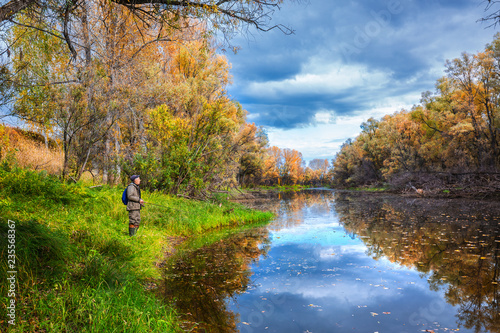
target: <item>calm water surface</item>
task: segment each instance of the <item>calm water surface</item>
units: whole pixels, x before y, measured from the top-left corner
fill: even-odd
[[[261,208],[274,211],[277,218],[268,226],[237,231],[223,231],[218,234],[195,240],[175,256],[165,269],[161,292],[169,299],[174,299],[184,315],[186,329],[201,332],[488,332],[500,332],[500,203],[488,201],[421,199],[393,196],[344,193],[325,190],[309,190],[297,193],[282,194],[249,202]],[[222,236],[224,240],[213,243],[209,240]]]

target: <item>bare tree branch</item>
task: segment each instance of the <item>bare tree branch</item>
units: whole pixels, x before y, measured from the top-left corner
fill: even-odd
[[[493,12],[480,19],[479,21],[484,22],[488,22],[492,23],[487,27],[496,27],[500,22],[500,9],[498,9]],[[487,12],[493,9],[500,1],[496,0],[485,0],[483,1],[487,3],[485,8],[485,12]]]
[[[36,0],[12,0],[7,3],[1,7],[0,8],[0,22],[7,21],[11,19],[20,12],[24,10],[30,6],[36,3]]]

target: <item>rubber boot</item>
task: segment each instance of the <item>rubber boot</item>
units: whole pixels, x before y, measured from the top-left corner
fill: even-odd
[[[135,225],[131,224],[129,226],[129,236],[133,236],[135,235],[136,231]]]

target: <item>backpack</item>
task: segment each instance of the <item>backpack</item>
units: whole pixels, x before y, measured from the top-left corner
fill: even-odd
[[[127,191],[128,187],[126,188],[125,189],[122,194],[122,201],[124,205],[127,205],[128,203]]]

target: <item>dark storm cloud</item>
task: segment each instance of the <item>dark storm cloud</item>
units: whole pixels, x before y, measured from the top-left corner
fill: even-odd
[[[353,115],[355,111],[367,109],[377,97],[385,95],[404,95],[411,91],[411,89],[419,84],[415,84],[410,88],[394,79],[394,85],[390,87],[383,87],[383,89],[358,87],[354,89],[349,89],[341,93],[331,93],[327,94],[310,92],[287,95],[285,100],[276,97],[260,96],[258,103],[254,103],[253,97],[245,97],[239,101],[243,103],[250,114],[249,120],[260,125],[286,129],[287,128],[303,127],[316,124],[315,117],[318,111],[327,112],[332,112],[332,117],[339,116]],[[422,85],[418,91],[424,91],[426,86]]]
[[[269,126],[279,128],[289,128],[302,127],[315,124],[316,110],[327,110],[333,105],[335,105],[335,115],[342,115],[352,113],[353,108],[358,109],[363,107],[364,103],[356,101],[345,102],[341,101],[343,96],[304,95],[306,96],[289,96],[285,103],[265,104],[266,98],[262,98],[259,104],[249,104],[244,105],[250,114],[249,120],[264,126]],[[256,114],[258,118],[253,118]]]
[[[420,92],[434,89],[435,80],[443,75],[444,63],[447,58],[459,56],[462,51],[475,53],[483,48],[485,43],[491,41],[495,31],[477,22],[484,14],[485,2],[469,0],[394,0],[378,1],[364,0],[344,2],[336,1],[311,0],[307,2],[286,2],[281,11],[275,14],[274,21],[293,27],[295,35],[287,36],[276,30],[266,33],[255,33],[250,39],[236,41],[242,48],[237,55],[227,54],[231,63],[234,85],[230,89],[230,94],[250,112],[249,120],[261,125],[286,129],[314,125],[319,112],[331,113],[337,116],[369,112],[390,98],[395,104],[417,104]]]

